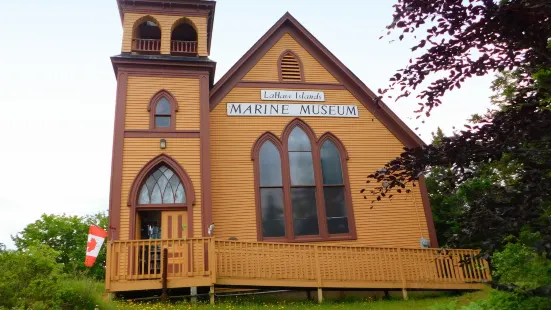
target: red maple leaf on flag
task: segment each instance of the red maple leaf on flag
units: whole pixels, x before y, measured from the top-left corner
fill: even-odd
[[[92,251],[96,248],[97,242],[95,238],[92,238],[87,244],[87,252],[91,252]]]

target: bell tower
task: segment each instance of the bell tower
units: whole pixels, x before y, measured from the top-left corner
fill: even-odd
[[[125,240],[140,239],[146,218],[153,223],[164,218],[174,221],[174,234],[196,237],[205,236],[212,221],[210,183],[210,157],[209,92],[212,87],[216,63],[209,58],[216,1],[190,0],[117,0],[123,29],[121,54],[111,57],[117,81],[117,87],[109,212],[109,239],[114,240]],[[179,216],[173,220],[170,211]]]

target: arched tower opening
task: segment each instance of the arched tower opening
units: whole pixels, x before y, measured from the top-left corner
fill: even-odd
[[[160,52],[161,44],[161,29],[158,22],[154,18],[150,16],[146,16],[136,21],[134,27],[132,43],[132,51],[137,53],[144,54],[157,54]]]
[[[196,28],[192,21],[186,18],[182,18],[174,24],[172,28],[171,39],[171,54],[176,55],[193,56],[197,56],[198,34]]]

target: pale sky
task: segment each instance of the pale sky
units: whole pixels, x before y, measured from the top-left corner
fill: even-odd
[[[4,13],[0,33],[0,242],[13,246],[10,236],[37,219],[43,213],[84,215],[108,209],[116,81],[109,57],[120,53],[122,28],[115,0],[76,1],[72,0],[30,0],[26,1],[4,1],[0,7]],[[211,54],[211,59],[217,61],[216,81],[288,10],[334,54],[374,91],[388,85],[388,80],[395,71],[407,63],[411,55],[412,41],[389,43],[389,38],[379,39],[392,18],[392,0],[219,0],[217,4]],[[411,119],[416,105],[414,100],[387,103],[411,128],[420,127],[421,137],[429,143],[431,133],[438,125],[450,134],[453,126],[461,127],[465,119],[474,113],[484,112],[489,105],[491,76],[471,80],[462,87],[444,98],[444,105],[436,109],[427,123],[422,125]]]

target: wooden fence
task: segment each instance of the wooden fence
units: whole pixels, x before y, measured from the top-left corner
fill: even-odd
[[[477,250],[385,248],[358,246],[345,246],[320,244],[272,243],[258,242],[220,241],[209,238],[194,238],[185,240],[148,240],[116,241],[108,243],[107,262],[106,289],[112,291],[148,289],[160,288],[162,275],[166,268],[168,287],[182,287],[223,285],[286,287],[388,289],[471,289],[483,288],[483,283],[491,279],[486,261],[479,259]],[[167,248],[166,258],[162,251]]]

